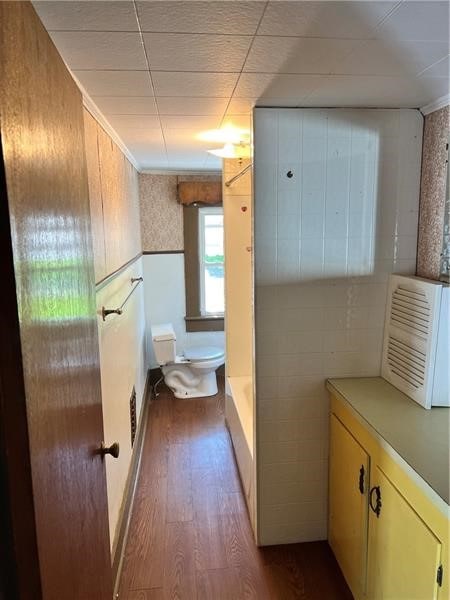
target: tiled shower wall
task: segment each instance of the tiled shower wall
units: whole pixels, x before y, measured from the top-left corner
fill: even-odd
[[[255,109],[255,194],[256,364],[258,488],[258,537],[262,545],[324,539],[327,535],[328,399],[324,384],[327,377],[379,376],[387,280],[390,272],[415,273],[422,133],[422,118],[419,112],[411,110],[275,109]]]

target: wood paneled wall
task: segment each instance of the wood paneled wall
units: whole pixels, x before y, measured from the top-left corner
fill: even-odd
[[[85,127],[86,155],[88,168],[95,268],[95,280],[99,282],[138,255],[142,251],[140,227],[138,177],[137,171],[89,112],[85,109],[84,113]]]

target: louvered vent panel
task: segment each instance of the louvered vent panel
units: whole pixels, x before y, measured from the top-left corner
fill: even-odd
[[[440,305],[439,286],[416,278],[391,275],[387,307],[383,353],[382,374],[385,378],[412,398],[425,406],[429,406],[433,371],[434,350],[436,346],[436,315]]]
[[[412,334],[417,335],[425,340],[429,334],[430,322],[430,306],[425,293],[410,290],[403,286],[399,286],[392,294],[391,315],[391,324]]]

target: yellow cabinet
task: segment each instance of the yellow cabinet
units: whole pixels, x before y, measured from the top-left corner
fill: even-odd
[[[331,394],[329,477],[329,542],[353,595],[356,600],[450,600],[450,509],[435,498],[408,464],[404,464],[386,442],[375,435],[369,425],[341,399]]]
[[[329,514],[329,542],[350,588],[355,597],[359,597],[365,592],[367,533],[367,503],[369,464],[369,458],[367,453],[338,419],[332,414],[330,426],[330,474],[329,481],[330,491]]]
[[[381,469],[377,465],[372,474],[372,485],[370,496],[368,551],[368,599],[373,600],[433,600],[437,598],[438,592],[437,575],[441,559],[441,543],[417,514]]]

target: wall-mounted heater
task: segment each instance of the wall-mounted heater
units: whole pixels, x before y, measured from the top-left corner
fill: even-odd
[[[382,361],[382,377],[427,409],[433,406],[450,406],[450,397],[449,332],[450,288],[446,284],[414,277],[391,275],[388,291]]]

